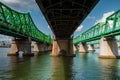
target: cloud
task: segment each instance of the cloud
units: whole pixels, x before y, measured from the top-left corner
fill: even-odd
[[[111,29],[114,25],[114,22],[112,21],[108,21],[110,27]]]
[[[107,17],[114,13],[116,11],[112,11],[110,12],[104,13],[101,19],[98,20],[94,23],[96,24],[100,22],[105,22]]]
[[[95,19],[95,16],[88,16],[87,19]]]
[[[49,24],[48,27],[49,28],[50,28]]]
[[[9,6],[14,9],[18,11],[26,12],[34,10],[39,10],[39,9],[35,1],[36,0],[28,0],[30,1],[26,0],[2,0],[0,1],[4,3],[8,6]]]
[[[75,32],[77,32],[81,31],[81,30],[83,27],[83,25],[80,25],[76,30]]]
[[[1,0],[2,2],[9,3],[18,3],[20,1],[18,0]]]

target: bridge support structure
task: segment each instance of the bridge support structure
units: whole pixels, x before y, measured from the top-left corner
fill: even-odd
[[[51,48],[52,46],[48,44],[37,42],[34,44],[34,54],[37,55],[39,54],[37,53],[48,51],[49,51],[53,48]]]
[[[73,45],[73,50],[76,51],[77,49],[75,45]]]
[[[23,53],[24,51],[23,56],[33,56],[35,55],[31,53],[31,39],[30,38],[26,39],[14,38],[13,37],[11,45],[11,49],[8,54],[8,56],[18,56],[19,55],[19,51],[23,51]]]
[[[37,42],[35,43],[34,44],[34,55],[38,55],[40,52],[44,52],[45,50],[45,45],[43,43]]]
[[[74,57],[75,56],[74,52],[73,43],[73,39],[69,38],[71,39],[54,39],[52,50],[52,52],[51,56],[69,56]]]
[[[92,52],[95,51],[94,46],[94,44],[90,44],[89,46],[88,44],[88,51]]]
[[[83,53],[87,53],[88,52],[88,48],[86,42],[82,42],[79,46],[79,52]]]
[[[118,53],[118,49],[117,42],[115,38],[101,38],[100,43],[100,49],[99,58],[120,58],[120,55]]]
[[[46,44],[45,49],[45,51],[51,51],[52,49],[52,45],[50,44]]]

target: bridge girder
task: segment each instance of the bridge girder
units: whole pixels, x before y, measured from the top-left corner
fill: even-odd
[[[36,0],[37,3],[41,9],[46,19],[52,30],[55,35],[56,38],[64,39],[65,38],[70,38],[70,37],[77,28],[82,22],[85,18],[90,12],[97,3],[100,0]]]

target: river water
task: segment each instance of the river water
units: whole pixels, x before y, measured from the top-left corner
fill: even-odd
[[[120,60],[118,59],[100,59],[98,58],[98,54],[99,50],[95,51],[97,52],[84,54],[82,53],[76,52],[76,57],[73,58],[69,57],[50,57],[50,53],[52,52],[47,52],[39,56],[29,57],[23,57],[20,55],[19,57],[15,57],[7,56],[7,52],[11,49],[7,48],[0,48],[0,80],[120,80]]]

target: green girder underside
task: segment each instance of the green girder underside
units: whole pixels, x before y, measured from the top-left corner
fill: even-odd
[[[91,44],[100,44],[99,40],[94,40],[96,41],[91,41],[86,43],[90,45]]]
[[[48,35],[46,35],[39,30],[35,25],[30,15],[30,13],[21,13],[11,9],[12,8],[10,8],[6,6],[0,2],[0,34],[9,35],[7,36],[12,36],[20,38],[26,38],[30,37],[33,41],[46,43],[51,44],[52,44],[52,40],[50,36]]]
[[[76,45],[82,42],[90,42],[91,41],[100,39],[102,37],[113,37],[120,34],[120,10],[117,11],[108,17],[107,17],[105,22],[102,22],[97,24],[91,28],[89,29],[85,32],[81,34],[75,38],[73,39],[73,43]]]

